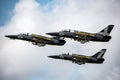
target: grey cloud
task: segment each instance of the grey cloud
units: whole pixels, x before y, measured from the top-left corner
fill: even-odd
[[[107,80],[119,80],[120,69],[119,58],[119,49],[120,43],[119,45],[120,38],[118,37],[120,32],[119,27],[120,25],[119,20],[120,22],[119,16],[120,18],[119,12],[120,12],[119,8],[120,4],[118,0],[93,0],[95,1],[87,0],[75,0],[77,1],[69,0],[62,0],[64,4],[62,6],[62,3],[57,0],[54,0],[51,4],[50,2],[46,8],[49,8],[49,6],[53,6],[51,11],[45,12],[41,10],[43,8],[40,4],[33,0],[21,0],[15,5],[14,15],[9,23],[0,28],[0,35],[3,36],[6,34],[15,34],[23,32],[27,32],[41,34],[45,35],[44,33],[48,32],[57,31],[64,29],[74,29],[82,31],[94,32],[98,32],[109,24],[114,24],[115,26],[111,34],[113,38],[111,40],[109,43],[100,43],[90,42],[83,45],[78,42],[71,40],[67,39],[67,43],[63,46],[60,47],[56,46],[46,46],[41,48],[33,45],[29,43],[21,41],[11,40],[2,37],[1,39],[0,46],[0,77],[4,80],[29,80],[33,78],[41,79],[46,80],[75,80],[73,79],[80,80],[78,79],[85,80],[102,80],[100,79]],[[60,54],[64,52],[68,52],[88,55],[92,55],[96,52],[100,50],[102,48],[107,48],[108,50],[106,54],[105,55],[105,59],[106,59],[104,63],[99,65],[91,64],[87,64],[79,66],[79,65],[66,61],[55,60],[47,58],[48,55],[56,54]]]

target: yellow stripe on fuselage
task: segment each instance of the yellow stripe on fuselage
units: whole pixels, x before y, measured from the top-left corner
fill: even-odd
[[[30,35],[38,39],[49,40],[51,40],[51,38],[46,37],[34,34],[32,34]]]
[[[85,56],[74,54],[71,55],[74,57],[80,59],[90,59],[90,57],[89,56]]]
[[[74,31],[74,32],[76,35],[85,36],[89,36],[93,37],[96,36],[92,33],[90,33],[84,32]]]

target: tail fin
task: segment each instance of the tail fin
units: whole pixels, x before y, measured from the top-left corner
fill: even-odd
[[[102,58],[104,55],[106,51],[106,49],[103,49],[101,50],[92,56],[93,57],[99,59],[97,58]]]
[[[108,26],[99,32],[99,33],[105,35],[103,36],[108,36],[112,30],[114,26],[115,25],[108,25]]]

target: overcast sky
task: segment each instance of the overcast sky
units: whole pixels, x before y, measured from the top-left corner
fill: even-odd
[[[119,55],[120,49],[119,50],[120,44],[120,39],[119,35],[120,31],[120,1],[118,0],[47,0],[44,2],[41,0],[21,0],[17,1],[13,1],[12,5],[12,7],[14,2],[14,7],[9,9],[7,8],[8,9],[7,13],[12,13],[12,16],[11,14],[8,21],[7,19],[9,18],[5,18],[6,20],[1,19],[0,28],[0,80],[102,80],[119,80],[120,78],[120,53]],[[66,38],[67,43],[63,46],[52,46],[48,45],[44,47],[39,47],[31,44],[31,43],[23,41],[17,40],[11,40],[3,36],[10,34],[29,33],[33,33],[42,35],[47,36],[49,36],[44,33],[58,31],[66,29],[72,29],[76,30],[89,32],[94,33],[98,32],[104,28],[110,24],[116,25],[115,26],[111,33],[112,38],[109,42],[105,43],[89,42],[85,44],[81,44],[81,43],[73,40],[67,39]],[[57,60],[49,58],[46,56],[70,52],[71,53],[73,53],[91,56],[103,48],[106,48],[107,50],[106,54],[104,56],[105,60],[103,64],[89,64],[79,65],[69,62],[70,61]],[[1,14],[0,16],[5,17],[7,17],[5,15]],[[4,6],[0,6],[3,9]]]

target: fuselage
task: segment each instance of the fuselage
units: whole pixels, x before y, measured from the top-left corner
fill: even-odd
[[[17,35],[9,35],[5,36],[8,37],[12,39],[16,39],[20,40],[29,41],[33,43],[35,45],[39,44],[43,44],[56,45],[63,45],[67,42],[66,41],[62,39],[58,39],[46,37],[40,35],[32,34],[31,35],[27,34],[19,34]]]
[[[47,56],[49,57],[57,59],[59,59],[71,61],[74,63],[80,64],[81,66],[81,64],[90,63],[100,64],[103,63],[104,59],[105,58],[98,58],[98,59],[91,56],[87,56],[74,54],[71,55],[67,54],[63,54],[59,55]]]
[[[70,38],[78,41],[83,41],[83,40],[87,41],[91,41],[104,42],[108,42],[111,38],[111,36],[105,36],[101,34],[95,33],[91,33],[76,31],[71,32],[69,31],[59,31],[61,32],[48,33],[46,33],[50,35],[57,36],[66,38]]]

